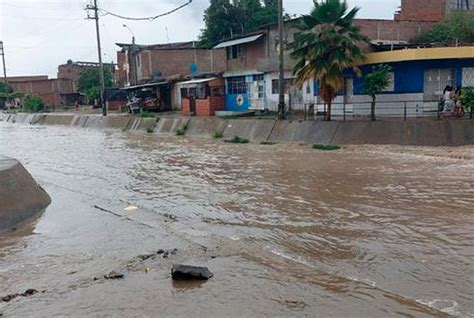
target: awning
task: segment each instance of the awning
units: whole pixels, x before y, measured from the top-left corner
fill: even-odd
[[[178,85],[182,85],[199,84],[206,83],[212,81],[216,79],[215,77],[211,78],[199,79],[191,80],[187,81],[178,83]]]
[[[258,75],[264,74],[265,73],[255,70],[245,70],[243,71],[229,71],[224,73],[223,76],[224,78],[231,77],[245,76]]]
[[[255,35],[238,39],[222,42],[217,45],[212,49],[215,49],[224,48],[241,44],[254,42],[255,41],[264,35],[262,34],[259,34]]]
[[[132,90],[144,88],[154,87],[166,85],[170,84],[167,82],[158,82],[156,83],[150,83],[138,85],[126,87],[120,88],[122,90]]]

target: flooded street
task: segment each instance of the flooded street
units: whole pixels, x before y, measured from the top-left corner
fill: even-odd
[[[68,128],[13,125],[0,122],[0,154],[19,159],[52,197],[52,204],[36,222],[12,233],[0,234],[0,296],[35,288],[42,293],[0,304],[0,317],[112,316],[125,317],[373,317],[393,316],[440,317],[451,316],[474,317],[474,148],[422,148],[391,146],[349,147],[337,152],[325,153],[300,145],[235,145],[208,139]],[[174,262],[207,266],[216,275],[204,284],[172,283],[170,269]],[[124,280],[93,280],[113,270],[125,271]],[[178,251],[167,258],[138,256],[175,247]]]

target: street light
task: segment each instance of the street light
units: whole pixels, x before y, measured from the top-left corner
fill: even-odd
[[[132,44],[135,44],[135,36],[133,32],[129,26],[125,24],[123,24],[123,27],[129,29],[127,30],[131,33],[132,37]]]

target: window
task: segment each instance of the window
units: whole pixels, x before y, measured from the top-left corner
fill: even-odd
[[[273,79],[272,82],[272,94],[279,94],[279,80],[277,79]],[[293,83],[293,79],[284,79],[284,85],[285,89],[284,92],[286,95],[289,91]]]
[[[456,10],[474,10],[474,0],[450,0],[451,9]]]
[[[260,75],[253,75],[253,81],[263,81],[264,79],[263,74],[258,74]]]
[[[264,97],[264,85],[259,85],[258,88],[258,97],[259,99],[263,99]]]
[[[245,76],[240,76],[238,77],[232,77],[227,79],[228,94],[243,94],[247,93],[247,89],[248,87]]]
[[[234,45],[236,46],[227,47],[227,59],[236,59],[244,57],[244,47],[241,45]]]
[[[211,90],[211,96],[224,96],[224,89],[221,87],[212,87]]]
[[[382,91],[384,92],[394,92],[395,90],[395,81],[394,72],[390,72],[389,75],[389,83],[387,87]]]
[[[181,88],[181,98],[187,98],[188,96],[188,88]]]
[[[209,86],[205,85],[198,85],[196,89],[197,93],[196,96],[197,99],[206,99],[208,94],[208,90],[206,88]]]

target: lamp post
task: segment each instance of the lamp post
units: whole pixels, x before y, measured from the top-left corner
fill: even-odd
[[[123,24],[123,27],[129,29],[127,30],[131,33],[132,37],[132,43],[134,46],[135,42],[135,36],[133,32],[129,26],[125,24]]]

